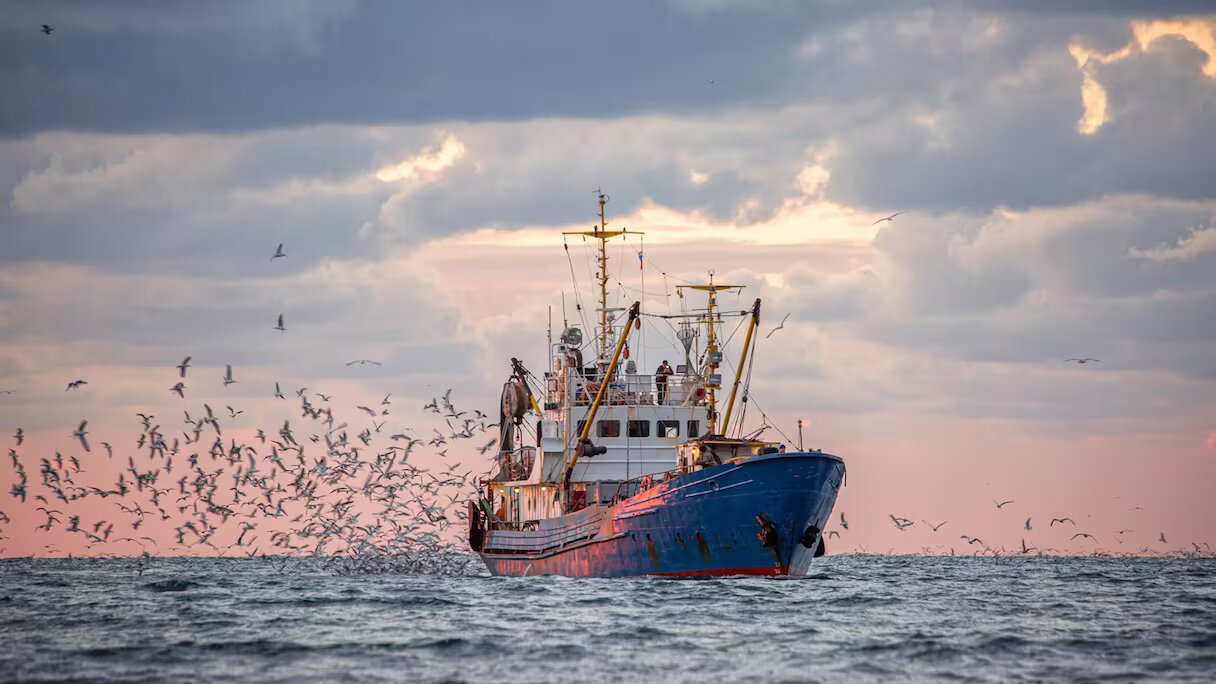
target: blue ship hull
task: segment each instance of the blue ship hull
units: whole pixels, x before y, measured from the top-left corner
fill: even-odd
[[[822,554],[821,531],[829,520],[845,472],[843,459],[823,453],[780,453],[754,456],[669,479],[612,506],[593,506],[561,517],[542,521],[536,530],[487,530],[477,550],[492,574],[511,576],[556,575],[575,577],[603,577],[653,575],[697,577],[735,575],[804,576],[814,556]]]

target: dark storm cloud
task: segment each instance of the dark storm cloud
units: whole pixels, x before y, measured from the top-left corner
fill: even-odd
[[[744,8],[692,13],[663,3],[599,3],[554,1],[522,4],[490,2],[360,3],[342,12],[323,11],[326,5],[304,5],[294,17],[291,5],[280,6],[282,22],[254,15],[252,26],[241,21],[249,6],[244,3],[214,4],[197,31],[185,30],[169,8],[157,4],[97,6],[93,3],[62,3],[41,13],[21,5],[11,6],[17,16],[0,23],[0,89],[22,95],[0,104],[0,136],[19,136],[42,130],[143,131],[233,131],[326,123],[411,123],[456,120],[515,120],[543,116],[609,116],[656,111],[693,113],[735,102],[755,103],[779,99],[793,74],[789,54],[810,29],[847,20],[855,10],[824,12],[811,3],[775,4],[763,11]],[[49,38],[36,30],[42,21],[59,25]]]

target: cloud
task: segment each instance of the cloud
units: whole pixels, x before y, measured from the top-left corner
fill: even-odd
[[[1206,63],[1201,70],[1209,77],[1216,78],[1216,17],[1199,17],[1184,19],[1158,20],[1132,20],[1130,24],[1132,40],[1120,49],[1107,53],[1087,48],[1077,43],[1070,43],[1068,47],[1082,75],[1081,93],[1084,109],[1082,116],[1078,123],[1078,131],[1086,135],[1094,135],[1107,121],[1107,93],[1089,65],[1114,63],[1149,49],[1156,40],[1165,37],[1181,38],[1200,50],[1205,55]]]
[[[381,182],[391,183],[405,180],[426,179],[433,179],[443,171],[465,155],[465,146],[456,136],[449,134],[444,137],[441,145],[437,148],[433,146],[423,149],[419,153],[400,162],[380,169],[376,172],[376,176]]]
[[[1189,235],[1179,239],[1174,246],[1162,245],[1149,249],[1129,248],[1128,255],[1153,261],[1183,261],[1192,259],[1204,253],[1216,251],[1216,228],[1209,227],[1205,228],[1192,228]]]

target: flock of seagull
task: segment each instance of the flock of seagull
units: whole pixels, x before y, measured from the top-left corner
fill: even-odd
[[[476,449],[483,457],[499,441],[498,423],[480,411],[457,411],[449,389],[422,408],[442,430],[386,429],[393,408],[391,392],[374,406],[354,405],[358,418],[342,421],[332,396],[302,388],[295,391],[301,423],[286,418],[278,429],[248,426],[243,411],[226,404],[227,416],[208,405],[182,409],[181,427],[171,429],[154,415],[138,413],[141,429],[135,442],[124,450],[104,441],[105,456],[93,452],[86,419],[72,433],[80,452],[41,457],[25,453],[26,432],[17,427],[8,455],[14,478],[9,494],[12,502],[31,509],[40,522],[31,533],[44,536],[55,530],[77,535],[91,555],[136,556],[145,560],[168,554],[242,555],[279,561],[314,556],[339,571],[464,574],[475,559],[464,547],[463,522],[467,520],[466,502],[486,473],[476,472],[448,450],[471,455],[472,448],[454,448],[476,438]],[[176,367],[171,393],[184,402],[192,356],[186,356]],[[13,520],[0,508],[0,554]],[[225,365],[222,388],[238,382],[231,365]],[[58,556],[65,548],[48,540],[41,550]],[[70,381],[65,391],[85,391],[86,379]],[[370,359],[354,359],[346,366],[382,365]],[[273,397],[288,400],[277,381]],[[104,481],[124,460],[125,465],[113,480]],[[271,260],[287,256],[281,243]],[[436,461],[441,465],[427,468],[419,460]]]
[[[138,413],[142,429],[133,449],[125,453],[126,465],[113,483],[86,482],[93,465],[74,455],[38,458],[37,481],[31,481],[23,453],[24,430],[17,428],[9,455],[16,480],[8,493],[22,505],[34,504],[45,520],[33,530],[42,534],[58,528],[81,536],[89,549],[102,545],[105,555],[129,555],[138,546],[141,560],[169,552],[200,552],[262,556],[280,563],[287,559],[313,555],[341,571],[464,573],[474,558],[464,551],[456,523],[467,520],[464,501],[476,488],[478,476],[452,458],[446,470],[425,469],[409,461],[419,448],[430,448],[444,460],[451,445],[500,428],[485,413],[457,411],[451,402],[451,389],[422,408],[443,418],[447,430],[432,429],[433,436],[406,428],[386,434],[383,430],[390,415],[391,392],[377,406],[355,405],[370,424],[350,438],[353,427],[337,420],[329,395],[303,388],[295,392],[302,418],[312,421],[301,442],[288,419],[277,431],[258,428],[251,442],[224,441],[225,420],[236,421],[245,412],[228,405],[226,419],[204,403],[195,418],[185,409],[181,437],[168,435],[153,415]],[[72,510],[83,500],[100,500],[113,506],[112,513],[89,523]],[[163,546],[155,537],[137,532],[148,521],[173,531],[177,544]],[[176,365],[177,382],[168,390],[184,401],[191,355]],[[1009,555],[1005,548],[990,547],[977,537],[961,534],[968,547],[979,545],[976,555]],[[87,419],[81,421],[71,435],[91,458]],[[900,532],[917,524],[913,520],[891,514],[889,519]],[[224,389],[238,382],[229,363],[221,380]],[[0,543],[12,518],[0,509]],[[378,360],[353,359],[345,366],[382,366]],[[492,439],[476,448],[483,456],[499,441],[496,430]],[[79,378],[68,383],[65,391],[81,390],[89,382]],[[129,536],[112,536],[117,521],[130,530]],[[1076,523],[1069,517],[1052,518],[1049,527]],[[1022,540],[1017,553],[1043,552]],[[1071,538],[1097,541],[1096,536],[1078,530]],[[949,523],[921,521],[935,533]],[[102,441],[108,461],[115,459],[114,446]],[[288,256],[280,242],[270,261]],[[1065,361],[1081,364],[1100,361],[1093,358],[1070,358]],[[275,330],[285,334],[284,316],[279,313]],[[287,400],[278,381],[272,397]],[[841,511],[839,528],[847,532],[850,525]],[[42,549],[55,554],[59,545],[47,542]],[[992,501],[999,511],[1015,501]],[[1119,544],[1132,529],[1114,533]],[[840,538],[841,530],[829,530],[828,538]],[[1027,518],[1022,529],[1032,531],[1032,518]],[[1203,554],[1205,549],[1194,543],[1194,553]],[[784,318],[769,336],[785,326]],[[901,211],[879,221],[892,221]]]
[[[968,548],[979,545],[972,555],[990,555],[996,557],[1018,554],[1027,555],[1037,551],[1039,556],[1059,552],[1055,549],[1041,549],[1028,545],[1024,536],[1020,541],[1020,547],[1011,552],[1003,546],[999,548],[986,544],[981,538],[962,533],[958,538],[967,542]],[[1192,550],[1164,551],[1169,555],[1212,557],[1214,553],[1210,545],[1191,542]],[[1093,551],[1090,555],[1099,556],[1161,555],[1162,550],[1145,547],[1134,553],[1117,553],[1100,550]],[[915,521],[890,513],[889,520],[899,532],[916,525]],[[1051,519],[1048,527],[1071,525],[1076,529],[1076,523],[1072,518],[1066,516]],[[1095,543],[1099,541],[1097,537],[1087,532],[1075,531],[1070,540],[1084,539]],[[1126,541],[1124,535],[1136,531],[1132,529],[1121,529],[1112,533],[1117,543],[1122,544]],[[945,521],[935,524],[925,520],[920,521],[935,534],[950,521]],[[839,516],[839,527],[848,532],[850,524],[842,510]],[[998,511],[1016,502],[1012,500],[997,501],[993,499],[993,504]],[[1023,532],[1034,531],[1033,517],[1027,517],[1022,527]],[[942,552],[946,547],[940,546],[934,550],[926,546],[922,551],[927,554]],[[840,539],[842,533],[838,530],[829,530],[826,537]],[[1164,532],[1160,532],[1157,541],[1164,546],[1169,543]],[[956,555],[955,548],[949,547],[949,555]],[[1131,511],[1142,511],[1144,507],[1136,506]],[[869,551],[859,545],[858,550],[864,553]]]

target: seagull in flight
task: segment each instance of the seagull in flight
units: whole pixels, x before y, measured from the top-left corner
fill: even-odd
[[[285,397],[281,391],[280,385],[277,381],[275,384],[275,397],[281,399],[285,399]]]
[[[1062,518],[1053,518],[1049,526],[1050,527],[1054,526],[1058,522],[1062,524],[1065,522],[1075,525],[1075,521],[1067,517]]]
[[[236,382],[233,378],[232,366],[228,363],[226,366],[226,372],[224,378],[223,383],[225,387]]]
[[[279,314],[277,320],[277,324],[274,329],[281,332],[285,332],[284,318],[283,314]]]
[[[226,406],[230,413],[231,418],[235,418],[245,412],[242,410],[238,411],[233,409],[231,406]]]
[[[923,521],[931,528],[934,533],[941,527],[948,523],[948,520],[935,526],[927,521]]]
[[[1009,500],[998,503],[995,499],[993,502],[996,506],[996,508],[1001,509],[1006,505],[1014,502],[1013,500]]]
[[[69,382],[65,391],[76,389],[88,383],[84,379],[79,379],[75,381]]]
[[[1101,362],[1100,359],[1085,357],[1087,358],[1070,358],[1065,360],[1065,362],[1074,362],[1080,364],[1084,364],[1090,362]]]
[[[770,338],[773,334],[779,330],[783,329],[785,323],[791,314],[787,313],[783,318],[778,326],[771,330],[766,337],[766,339]]]
[[[271,261],[277,258],[282,258],[287,256],[284,251],[284,243],[279,243],[274,255],[271,257]]]
[[[40,31],[44,34],[48,36],[55,30],[52,26],[46,24],[42,24]]]
[[[1028,554],[1032,550],[1038,550],[1034,547],[1027,547],[1024,538],[1021,541],[1021,554]]]
[[[960,535],[960,539],[966,539],[969,545],[978,543],[982,545],[983,543],[981,539],[973,537],[969,537],[966,535]]]
[[[914,522],[904,518],[894,516],[893,514],[890,514],[890,518],[897,528],[897,529],[901,531],[905,528],[914,525]]]
[[[177,393],[179,397],[184,398],[184,389],[185,385],[180,381],[170,388],[170,391]]]
[[[192,356],[187,356],[177,367],[179,371],[181,379],[182,378],[186,377],[186,373],[190,363]]]
[[[22,428],[18,428],[14,436],[15,440],[16,440],[17,446],[22,446],[24,439],[24,433]]]
[[[72,435],[77,438],[86,452],[91,452],[88,442],[86,438],[87,432],[86,433],[87,420],[82,420],[75,432]]]
[[[889,223],[893,221],[893,219],[902,214],[907,213],[906,211],[901,211],[893,214],[889,216],[881,218],[875,221],[872,225],[876,225],[881,222],[885,221]]]
[[[1080,532],[1073,535],[1072,539],[1076,539],[1077,537],[1081,537],[1091,539],[1097,541],[1095,537],[1087,533]]]
[[[1024,529],[1027,531],[1032,531],[1031,518],[1029,517],[1025,520]]]
[[[849,529],[849,525],[842,511],[840,515],[840,524],[843,529],[847,530]]]
[[[367,359],[358,359],[346,363],[345,366],[362,365],[370,364],[378,366],[383,365],[379,362]]]
[[[1164,543],[1162,544],[1168,543],[1165,536],[1163,532],[1161,532],[1159,538],[1160,543]]]

